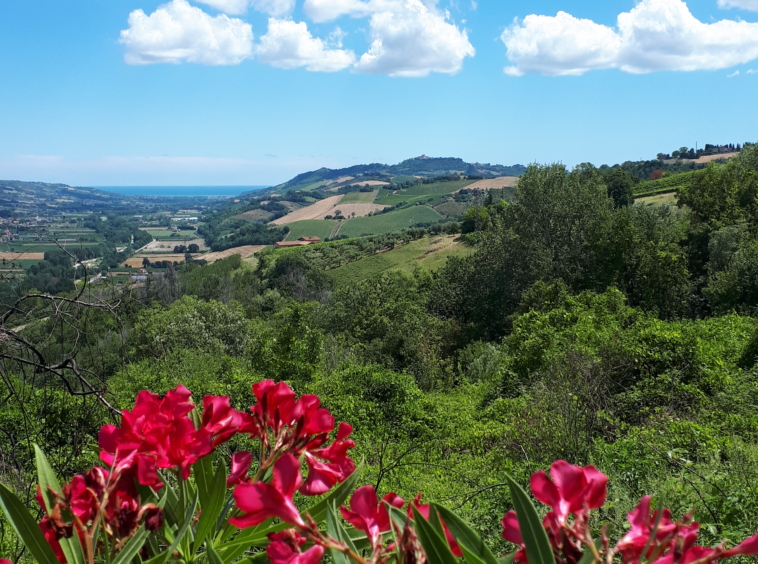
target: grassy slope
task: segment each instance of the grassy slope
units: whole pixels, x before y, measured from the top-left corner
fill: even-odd
[[[379,191],[374,191],[372,192],[353,192],[346,194],[340,202],[340,204],[361,203],[373,203]]]
[[[676,205],[678,200],[676,193],[672,192],[665,193],[653,195],[635,199],[635,204],[650,205]]]
[[[356,237],[364,235],[377,235],[399,231],[419,223],[438,221],[442,216],[437,212],[427,206],[414,206],[409,208],[369,217],[354,218],[346,221],[338,234],[350,237]]]
[[[449,194],[458,191],[475,182],[472,180],[445,182],[430,184],[420,184],[406,190],[397,191],[395,195],[388,195],[376,201],[377,204],[388,205],[394,205],[403,202],[413,202],[426,199],[432,196]]]
[[[366,279],[391,269],[397,269],[412,272],[417,265],[433,270],[444,266],[450,256],[467,254],[472,250],[459,242],[454,242],[455,236],[427,237],[396,248],[388,252],[367,257],[328,272],[338,285],[352,284]]]
[[[336,222],[331,220],[301,220],[287,225],[290,227],[290,232],[285,239],[285,241],[291,241],[296,240],[302,237],[311,236],[319,237],[323,240],[328,238]]]

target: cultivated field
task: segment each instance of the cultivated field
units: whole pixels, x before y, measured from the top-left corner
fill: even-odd
[[[4,260],[13,262],[24,261],[39,261],[44,260],[44,252],[0,252],[0,260]]]
[[[353,284],[372,277],[386,271],[395,269],[412,272],[418,264],[429,270],[434,270],[445,265],[449,256],[462,255],[472,252],[470,248],[457,241],[455,236],[446,236],[442,237],[427,237],[396,248],[387,252],[369,256],[328,272],[338,286]]]
[[[357,181],[352,183],[351,185],[354,186],[366,186],[364,185],[373,186],[387,186],[391,183],[384,181],[368,180],[366,181]]]
[[[372,192],[353,192],[346,194],[343,198],[340,203],[342,204],[355,203],[373,203],[375,199],[379,192],[377,190]]]
[[[393,194],[387,193],[387,195],[380,193],[379,197],[376,201],[377,204],[388,205],[395,205],[404,202],[412,203],[417,201],[424,200],[436,195],[438,196],[450,194],[458,191],[474,183],[475,182],[470,180],[460,181],[444,182],[429,184],[420,184],[412,187],[406,190],[398,190]]]
[[[659,194],[635,199],[635,204],[650,205],[677,205],[677,196],[676,192],[670,192],[668,193]]]
[[[315,236],[324,240],[328,238],[337,222],[333,220],[305,220],[289,224],[290,232],[285,239],[285,241],[293,241],[303,237]]]
[[[210,263],[223,259],[236,254],[245,259],[267,247],[264,246],[241,246],[218,252],[192,254],[193,259],[200,260],[205,260]],[[122,262],[122,266],[132,268],[139,268],[143,266],[143,259],[147,258],[152,262],[159,261],[184,262],[185,258],[185,254],[153,254],[139,253]]]
[[[217,252],[213,252],[198,256],[198,258],[203,259],[209,262],[213,262],[235,255],[239,255],[244,259],[245,259],[258,252],[266,248],[266,246],[256,245],[246,245],[248,246],[243,246],[231,248],[224,251]]]
[[[140,253],[173,253],[174,246],[183,245],[187,246],[191,244],[197,244],[201,251],[207,250],[204,240],[201,238],[187,239],[177,239],[173,241],[153,241],[140,249]]]
[[[348,218],[354,215],[357,218],[366,216],[371,213],[383,210],[386,206],[368,203],[351,203],[345,204],[341,202],[325,215],[334,215],[336,211],[340,211],[343,217]]]
[[[495,189],[500,189],[508,187],[516,187],[518,181],[518,177],[501,177],[497,178],[480,180],[465,187],[468,189],[490,190]]]
[[[338,202],[344,197],[340,195],[324,199],[304,208],[299,209],[283,217],[273,221],[272,224],[277,225],[284,225],[304,220],[321,219],[331,211]]]
[[[428,206],[414,206],[409,208],[369,217],[362,217],[347,220],[338,233],[350,237],[356,237],[364,235],[376,235],[400,231],[419,223],[434,222],[440,219],[441,215]]]

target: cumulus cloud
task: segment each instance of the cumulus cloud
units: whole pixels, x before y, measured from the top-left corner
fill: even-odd
[[[724,8],[739,8],[752,11],[758,11],[758,0],[718,0],[719,7]]]
[[[741,21],[724,20],[709,24],[698,21],[682,0],[642,0],[634,9],[618,16],[616,29],[587,20],[579,19],[560,11],[555,17],[530,15],[506,29],[501,38],[506,47],[508,57],[515,65],[506,68],[505,73],[518,76],[527,73],[539,73],[549,75],[580,75],[590,70],[618,68],[625,72],[639,74],[660,71],[685,71],[725,69],[758,58],[758,24]]]
[[[728,75],[727,74],[727,78],[731,78],[735,77],[740,76],[740,71],[738,70],[734,72]]]
[[[298,22],[270,18],[268,24],[268,31],[261,39],[255,50],[259,60],[280,68],[289,69],[304,67],[309,71],[324,72],[333,72],[342,70],[352,65],[356,59],[355,54],[351,51],[338,48],[331,48],[321,39],[312,36],[305,22]]]
[[[186,0],[173,0],[159,7],[149,17],[141,8],[130,13],[128,20],[129,28],[121,32],[120,41],[126,48],[125,60],[128,64],[177,63],[184,61],[209,65],[225,65],[238,64],[252,55],[253,43],[252,26],[238,19],[223,14],[213,17],[196,7],[190,6]]]
[[[371,17],[369,28],[371,44],[367,52],[361,56],[354,68],[357,72],[403,77],[414,77],[425,76],[432,72],[454,74],[461,70],[465,58],[474,56],[475,51],[468,39],[467,33],[449,21],[449,14],[442,13],[418,0],[406,0],[402,2],[394,2],[393,9],[374,13]]]
[[[249,7],[272,16],[281,16],[290,13],[294,8],[295,4],[295,0],[196,0],[199,2],[210,6],[218,10],[227,14],[237,15],[244,14]]]
[[[750,69],[746,71],[746,74],[750,75],[754,74],[758,74],[758,70],[754,69]]]

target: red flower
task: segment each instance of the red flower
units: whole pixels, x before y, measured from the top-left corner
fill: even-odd
[[[191,392],[181,385],[170,391],[163,398],[145,391],[139,393],[132,411],[125,410],[122,415],[122,422],[119,428],[109,425],[102,426],[99,437],[100,457],[107,465],[122,468],[136,466],[138,480],[143,485],[161,487],[157,472],[158,468],[180,468],[184,479],[188,478],[192,464],[212,451],[211,432],[207,429],[196,430],[193,423],[187,416],[194,407],[190,402]],[[218,419],[214,428],[221,435],[226,429]],[[209,419],[209,425],[215,422]]]
[[[676,530],[677,526],[671,519],[670,511],[665,508],[659,522],[657,510],[651,514],[650,505],[651,496],[644,496],[636,508],[628,514],[628,520],[631,525],[631,530],[616,544],[616,551],[621,552],[623,562],[635,562],[639,560],[642,552],[648,543],[654,525],[658,520],[658,527],[655,534],[655,542],[651,542],[648,552],[645,557],[649,557],[661,542],[665,542]]]
[[[736,547],[723,552],[725,557],[730,557],[738,555],[742,555],[751,556],[758,555],[758,534],[757,534],[745,540]]]
[[[514,544],[519,545],[519,549],[515,554],[513,560],[513,564],[526,564],[527,560],[525,547],[521,533],[519,524],[517,519],[517,515],[515,511],[511,510],[503,518],[501,522],[503,527],[502,536],[505,540]]]
[[[239,452],[232,455],[231,466],[231,471],[227,479],[227,487],[230,488],[237,485],[246,480],[249,469],[252,463],[253,457],[251,452]]]
[[[275,383],[272,379],[252,385],[252,389],[257,401],[256,405],[251,406],[252,417],[246,420],[239,430],[261,438],[267,446],[269,442],[268,434],[269,428],[280,445],[298,455],[305,451],[318,448],[326,442],[328,435],[334,428],[334,419],[326,408],[320,408],[320,399],[313,395],[304,395],[297,401],[295,394],[286,382]]]
[[[0,564],[13,564],[13,562],[7,559],[0,559]]]
[[[375,549],[380,545],[380,534],[390,530],[390,519],[386,504],[388,503],[395,508],[402,508],[405,501],[394,493],[387,494],[380,505],[375,491],[372,485],[366,485],[356,490],[350,500],[350,511],[344,505],[340,508],[342,515],[353,527],[366,533],[372,545]]]
[[[420,492],[408,507],[408,512],[409,516],[412,516],[412,507],[416,507],[419,512],[425,519],[429,520],[430,516],[430,504],[421,504],[420,502],[422,494]],[[462,558],[463,554],[456,540],[448,528],[444,521],[440,518],[447,541],[454,556]]]
[[[234,497],[237,507],[246,513],[241,516],[230,519],[230,523],[240,528],[255,526],[271,518],[278,518],[289,524],[301,526],[305,525],[293,501],[292,497],[302,481],[300,474],[300,462],[292,455],[286,452],[274,463],[273,479],[271,484],[260,482],[252,484],[241,484],[234,490]]]
[[[565,461],[560,460],[553,463],[550,470],[552,482],[543,470],[532,475],[531,480],[532,491],[538,500],[552,507],[560,524],[564,524],[569,514],[574,513],[582,513],[585,509],[599,509],[605,502],[608,478],[593,466],[581,467],[571,465]]]
[[[355,471],[355,463],[348,456],[348,450],[356,445],[353,440],[347,440],[353,429],[349,424],[342,422],[339,427],[335,441],[329,446],[306,454],[306,462],[309,469],[308,478],[299,491],[305,495],[318,495],[328,492],[336,483],[341,483]]]
[[[230,398],[227,396],[212,396],[208,395],[203,398],[203,416],[201,428],[207,431],[213,439],[212,444],[214,448],[226,442],[237,433],[244,420],[242,413],[232,408],[230,404]]]
[[[318,545],[315,545],[306,551],[301,553],[300,547],[307,541],[294,530],[291,529],[268,535],[271,542],[266,549],[267,555],[271,564],[318,564],[324,556],[324,548]]]
[[[52,549],[56,557],[62,564],[66,564],[66,559],[61,547],[59,540],[64,537],[56,529],[53,525],[49,517],[45,515],[39,524],[39,526],[46,540]]]

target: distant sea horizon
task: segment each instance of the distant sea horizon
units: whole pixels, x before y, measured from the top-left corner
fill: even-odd
[[[94,186],[92,187],[101,190],[125,195],[136,196],[186,197],[234,197],[246,192],[267,188],[270,186],[264,185],[252,185],[248,186]]]

